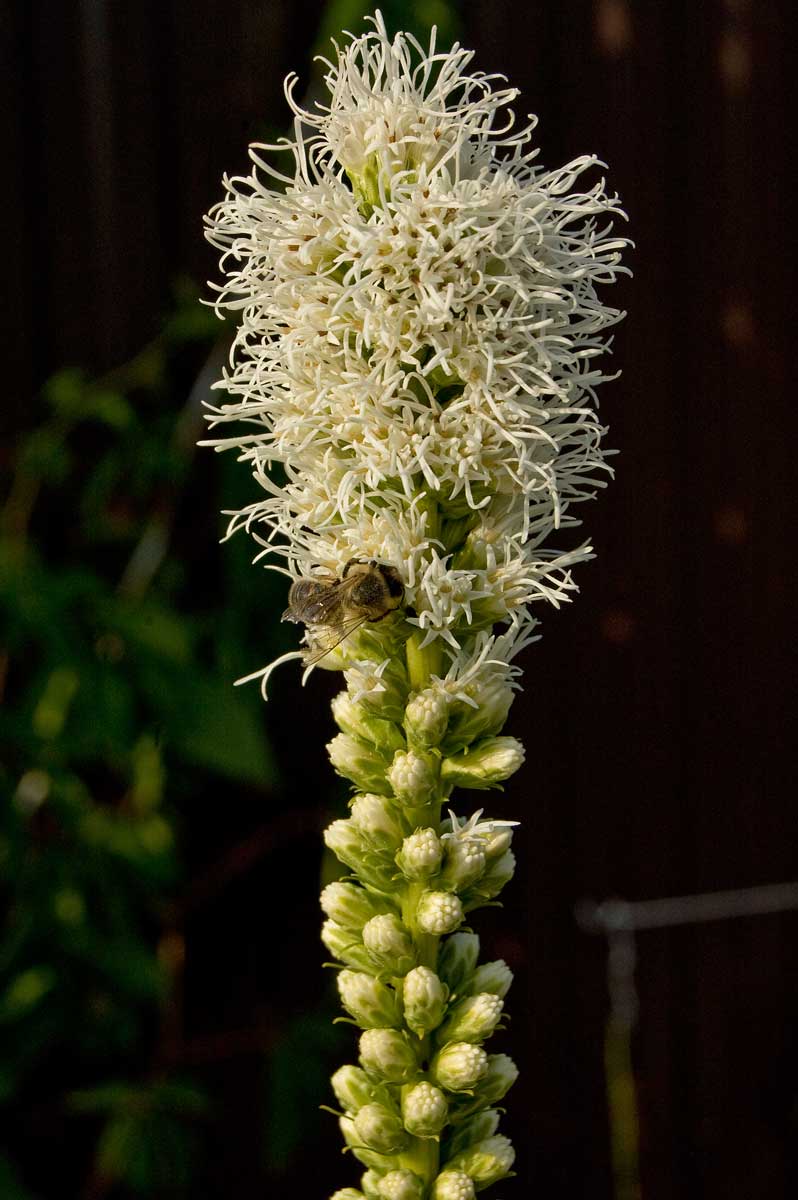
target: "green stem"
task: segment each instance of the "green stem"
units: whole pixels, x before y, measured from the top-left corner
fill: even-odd
[[[412,691],[420,691],[427,687],[432,676],[440,674],[442,667],[442,652],[439,638],[422,649],[421,645],[424,635],[420,629],[411,635],[406,644],[406,654],[409,680]]]
[[[440,1158],[439,1142],[433,1138],[414,1138],[411,1147],[399,1156],[401,1166],[412,1171],[424,1180],[426,1186],[430,1187],[438,1175]]]

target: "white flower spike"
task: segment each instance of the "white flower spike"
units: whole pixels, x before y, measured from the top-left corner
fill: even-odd
[[[597,288],[616,279],[625,242],[611,233],[612,220],[623,212],[600,180],[575,191],[597,160],[587,155],[554,172],[539,167],[531,141],[534,124],[510,132],[513,89],[494,87],[497,77],[467,73],[473,54],[456,46],[449,54],[423,50],[406,34],[390,39],[378,14],[373,30],[354,40],[328,68],[329,103],[308,114],[294,103],[296,141],[252,148],[252,175],[227,180],[227,197],[208,217],[208,237],[221,250],[225,276],[216,307],[241,315],[229,370],[220,385],[230,398],[211,413],[217,448],[236,447],[265,491],[265,497],[232,518],[231,529],[245,527],[262,539],[263,552],[284,561],[293,577],[321,565],[337,574],[354,555],[396,565],[404,577],[411,622],[460,656],[476,630],[524,613],[535,602],[561,603],[573,590],[570,567],[590,556],[590,546],[559,552],[543,545],[554,530],[576,523],[571,509],[607,481],[594,393],[604,378],[597,357],[608,348],[607,331],[623,314],[599,300]],[[270,166],[269,155],[279,151],[289,157],[288,174]],[[452,546],[445,526],[464,525],[463,544]]]
[[[222,254],[216,309],[239,320],[228,367],[217,387],[227,395],[210,410],[211,446],[235,449],[261,488],[260,498],[232,517],[228,531],[248,530],[268,564],[292,581],[286,618],[306,624],[301,646],[254,673],[264,692],[276,665],[294,660],[343,672],[345,687],[331,707],[339,732],[327,745],[332,765],[356,787],[349,818],[331,822],[324,839],[348,876],[324,888],[322,941],[337,962],[340,999],[360,1034],[358,1066],[344,1066],[332,1076],[343,1138],[365,1170],[359,1185],[333,1193],[342,1200],[467,1200],[512,1172],[514,1153],[494,1109],[518,1076],[513,1061],[480,1045],[499,1030],[513,974],[502,960],[478,966],[479,937],[462,926],[474,909],[493,903],[514,873],[513,821],[442,813],[454,789],[500,788],[524,762],[522,742],[502,734],[520,680],[519,653],[537,638],[537,610],[572,598],[572,568],[593,555],[590,544],[573,540],[579,508],[610,476],[596,401],[611,329],[624,316],[599,293],[619,275],[626,240],[612,231],[623,212],[588,154],[552,171],[538,164],[531,123],[517,128],[510,106],[518,95],[502,78],[472,70],[473,53],[457,45],[447,52],[402,33],[390,37],[380,14],[325,61],[328,97],[308,112],[294,99],[296,76],[285,89],[295,120],[292,140],[251,147],[251,174],[225,180],[226,196],[207,218],[207,236]]]

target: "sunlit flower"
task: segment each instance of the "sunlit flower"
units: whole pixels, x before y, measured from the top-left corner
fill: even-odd
[[[327,66],[328,102],[308,113],[293,100],[294,78],[287,80],[287,95],[297,117],[293,141],[251,147],[252,174],[227,180],[227,196],[208,217],[208,237],[221,251],[225,279],[216,307],[241,315],[229,368],[220,384],[229,398],[210,413],[220,449],[231,445],[250,464],[265,496],[232,517],[231,531],[245,525],[291,577],[321,566],[337,574],[354,555],[394,565],[403,574],[411,618],[428,640],[443,639],[453,659],[472,654],[474,633],[528,612],[531,605],[566,601],[574,587],[570,568],[591,555],[589,544],[558,551],[545,544],[554,530],[577,523],[572,510],[607,480],[595,389],[606,377],[597,361],[621,312],[604,304],[596,290],[616,277],[624,241],[612,234],[612,219],[622,211],[599,179],[582,182],[600,163],[587,155],[551,172],[537,165],[531,124],[516,131],[508,105],[517,94],[494,77],[470,72],[471,51],[423,49],[405,34],[390,40],[378,14],[372,30],[352,42]],[[288,161],[282,169],[272,165],[277,151]]]
[[[293,141],[251,147],[251,175],[226,180],[227,196],[208,216],[208,237],[223,253],[217,309],[240,318],[222,389],[228,398],[210,411],[216,449],[233,448],[253,472],[263,495],[231,519],[229,530],[249,529],[268,565],[303,583],[289,598],[289,617],[310,618],[304,645],[257,672],[264,693],[272,669],[293,659],[343,672],[346,686],[330,706],[339,733],[327,745],[332,765],[356,787],[349,818],[332,821],[323,838],[348,874],[322,892],[322,941],[338,962],[341,1003],[359,1027],[360,1066],[343,1068],[332,1079],[347,1147],[366,1168],[361,1190],[343,1189],[336,1198],[465,1200],[511,1173],[514,1154],[494,1111],[518,1075],[513,1061],[479,1046],[499,1028],[512,973],[502,960],[478,966],[479,936],[462,926],[481,905],[493,904],[514,873],[513,821],[440,814],[454,789],[501,788],[525,760],[522,742],[502,733],[521,675],[516,657],[537,637],[536,607],[562,604],[575,590],[571,569],[593,555],[587,541],[554,546],[553,534],[579,524],[575,511],[609,476],[596,397],[609,330],[623,315],[600,299],[599,288],[617,277],[625,241],[611,232],[620,208],[587,155],[551,172],[537,165],[531,123],[517,130],[509,106],[517,94],[497,77],[471,71],[471,51],[425,49],[406,33],[389,39],[380,15],[326,65],[327,101],[306,112],[294,98],[295,77],[285,87],[295,118]],[[332,616],[356,576],[389,590],[392,604],[359,610],[350,622]],[[296,594],[309,594],[316,608],[294,609]],[[352,560],[373,563],[350,576]]]

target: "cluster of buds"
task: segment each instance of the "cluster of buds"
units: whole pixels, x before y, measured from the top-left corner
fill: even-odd
[[[513,875],[512,822],[484,819],[480,810],[467,820],[441,814],[454,786],[480,788],[499,785],[519,766],[524,756],[519,742],[494,732],[497,720],[482,710],[469,725],[463,703],[434,675],[414,689],[412,652],[406,665],[389,673],[376,697],[357,695],[363,669],[347,671],[348,690],[333,700],[332,713],[341,731],[330,746],[336,769],[363,790],[354,794],[350,817],[331,823],[324,838],[349,873],[348,879],[327,885],[321,895],[325,947],[344,965],[336,975],[341,1003],[360,1031],[358,1065],[342,1067],[332,1079],[344,1140],[365,1169],[360,1188],[335,1192],[335,1200],[463,1200],[511,1173],[514,1155],[509,1141],[497,1133],[497,1106],[514,1082],[518,1071],[506,1053],[490,1053],[484,1044],[502,1025],[504,1003],[513,975],[503,960],[479,964],[479,937],[464,926],[467,913],[493,900]],[[349,655],[362,654],[363,646],[353,637]],[[501,714],[507,715],[507,696],[501,695]]]
[[[570,567],[593,556],[589,544],[555,550],[547,538],[578,523],[571,508],[592,497],[608,476],[596,403],[607,330],[624,315],[603,303],[596,289],[615,279],[625,242],[611,232],[620,201],[581,177],[601,164],[587,155],[551,172],[538,164],[530,125],[516,130],[509,105],[518,93],[470,66],[472,54],[456,45],[448,54],[402,33],[391,39],[378,12],[369,31],[339,49],[327,68],[328,102],[305,111],[286,90],[296,117],[294,142],[251,148],[251,175],[227,180],[227,196],[208,217],[208,237],[220,249],[225,277],[216,306],[235,311],[240,321],[223,386],[229,400],[210,411],[213,428],[243,421],[242,432],[215,440],[251,465],[264,497],[233,516],[229,530],[248,529],[294,582],[287,615],[308,625],[305,646],[281,657],[344,672],[346,687],[332,704],[339,732],[327,747],[334,769],[354,786],[351,814],[330,824],[324,839],[347,874],[322,892],[323,942],[337,967],[341,1003],[360,1032],[358,1065],[345,1066],[332,1078],[344,1140],[365,1171],[359,1187],[336,1192],[333,1200],[465,1200],[512,1173],[514,1150],[497,1128],[499,1105],[518,1074],[511,1058],[485,1048],[501,1025],[512,974],[504,962],[479,963],[479,938],[467,925],[471,912],[495,901],[514,873],[512,822],[455,816],[452,792],[500,788],[524,761],[522,744],[502,733],[518,683],[517,654],[534,639],[533,605],[567,601],[575,589]],[[281,150],[292,158],[283,172],[269,162]],[[274,663],[258,672],[264,691]]]

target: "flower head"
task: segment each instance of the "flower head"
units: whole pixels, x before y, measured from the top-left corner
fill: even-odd
[[[554,530],[576,523],[572,508],[604,484],[607,474],[595,401],[607,331],[623,315],[600,300],[597,289],[615,279],[625,241],[612,233],[612,220],[623,213],[600,179],[582,182],[600,163],[587,155],[551,172],[541,167],[531,142],[534,122],[516,130],[509,104],[518,95],[497,77],[471,71],[472,53],[456,46],[446,54],[403,33],[390,38],[378,13],[370,30],[349,42],[326,66],[327,101],[308,113],[294,99],[295,78],[287,80],[287,97],[296,115],[294,141],[251,147],[252,174],[226,180],[227,196],[208,217],[208,237],[221,251],[225,280],[216,304],[241,316],[229,368],[220,384],[229,398],[210,412],[219,450],[232,445],[251,466],[265,496],[233,517],[230,530],[245,526],[294,579],[319,566],[338,576],[353,557],[393,565],[401,574],[410,617],[427,641],[442,640],[454,661],[480,653],[479,634],[504,621],[528,631],[535,622],[528,608],[541,601],[559,605],[573,591],[572,566],[590,556],[590,546],[556,550],[545,543]],[[357,693],[380,695],[379,666],[358,680]],[[271,163],[275,151],[289,157],[282,171]]]

